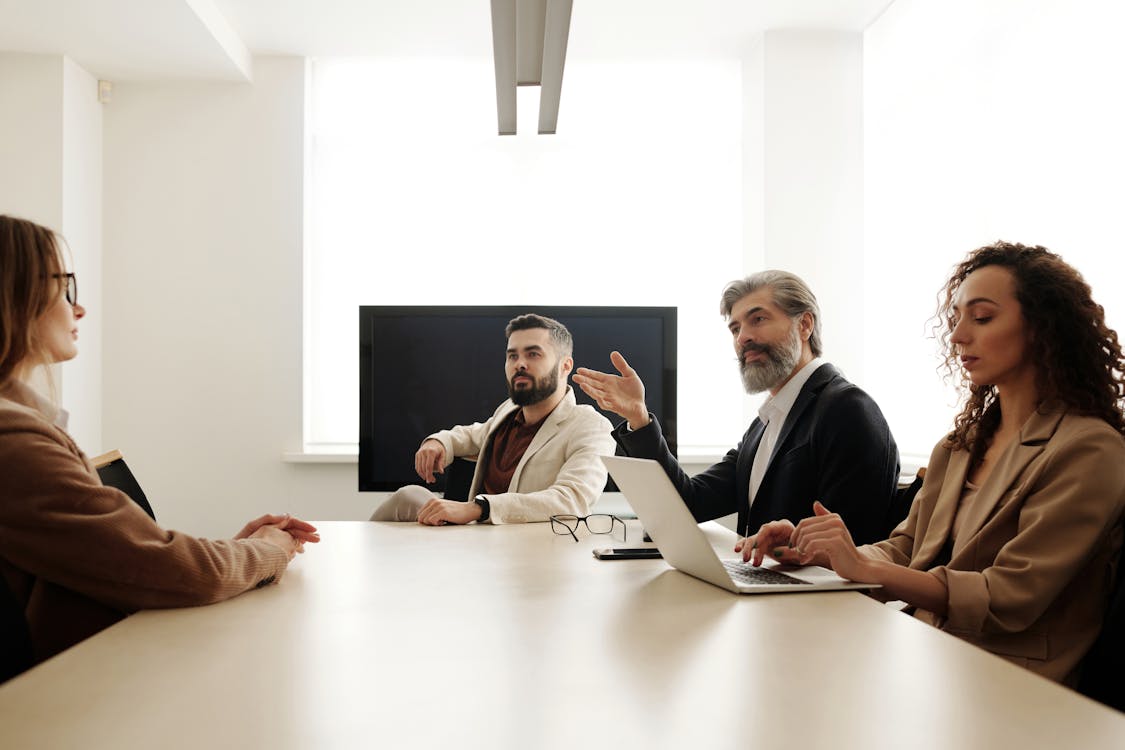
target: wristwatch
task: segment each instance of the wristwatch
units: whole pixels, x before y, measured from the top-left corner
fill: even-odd
[[[481,509],[481,515],[477,520],[478,523],[482,523],[488,521],[490,514],[490,504],[488,499],[483,495],[477,495],[473,500]]]

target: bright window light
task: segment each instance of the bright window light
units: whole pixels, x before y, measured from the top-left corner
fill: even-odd
[[[951,429],[957,399],[936,374],[936,342],[924,337],[924,322],[934,314],[939,286],[968,251],[999,239],[1048,246],[1083,273],[1106,312],[1110,326],[1121,332],[1125,319],[1125,254],[1122,250],[1120,216],[1125,200],[1125,139],[1125,101],[1121,96],[1125,49],[1115,38],[1125,19],[1123,6],[1084,0],[1066,4],[1037,0],[1018,4],[972,4],[972,11],[954,13],[942,3],[896,3],[865,33],[865,233],[866,237],[865,386],[886,413],[902,452],[926,460],[933,445]]]
[[[310,96],[305,265],[305,438],[308,451],[355,451],[358,428],[358,305],[434,304],[593,305],[677,306],[679,310],[679,435],[681,451],[733,446],[744,430],[740,381],[717,300],[725,282],[742,274],[741,69],[737,62],[567,65],[558,135],[536,135],[538,102],[517,137],[497,136],[494,78],[491,61],[315,61]],[[456,377],[458,365],[435,350],[432,363]],[[610,368],[607,351],[602,361],[577,363],[600,369]]]

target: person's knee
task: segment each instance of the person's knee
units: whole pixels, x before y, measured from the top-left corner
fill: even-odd
[[[372,521],[416,521],[420,510],[435,495],[424,487],[417,485],[407,485],[394,493],[376,509],[370,519]]]

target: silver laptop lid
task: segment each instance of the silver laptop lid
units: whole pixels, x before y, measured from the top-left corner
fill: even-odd
[[[661,466],[653,460],[613,456],[602,456],[603,462],[667,562],[675,568],[732,591],[739,589],[725,569],[707,539]]]
[[[792,570],[786,569],[784,573],[802,582],[791,584],[746,584],[736,582],[730,575],[660,464],[654,460],[602,455],[603,462],[667,562],[679,570],[733,592],[742,593],[770,593],[879,588],[875,585],[854,583],[840,577],[830,570],[815,566]],[[767,561],[767,567],[774,567],[773,561]]]

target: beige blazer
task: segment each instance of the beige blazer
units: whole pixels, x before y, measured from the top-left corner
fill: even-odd
[[[204,540],[160,528],[140,507],[119,490],[103,486],[94,468],[64,430],[53,424],[56,410],[17,380],[0,387],[0,573],[24,608],[37,660],[45,659],[139,609],[201,605],[225,599],[280,577],[288,562],[283,549],[259,540]]]
[[[969,467],[968,452],[948,450],[942,442],[933,450],[925,479],[909,515],[888,540],[862,548],[891,561],[935,574],[948,588],[948,613],[944,618],[920,609],[914,616],[1051,679],[1074,685],[1080,662],[1100,630],[1122,543],[1121,519],[1125,503],[1125,439],[1102,420],[1043,408],[1030,418],[979,489],[974,501],[960,511],[966,516],[947,563],[937,564],[949,537]]]
[[[545,419],[517,466],[509,487],[509,492],[486,496],[489,501],[491,522],[499,524],[544,521],[554,514],[587,515],[606,486],[607,471],[599,456],[614,454],[616,445],[611,435],[612,426],[608,420],[590,406],[577,404],[573,391],[569,386],[564,399]],[[441,442],[445,449],[446,467],[457,457],[478,458],[505,417],[519,407],[507,399],[486,422],[443,430],[428,437]],[[468,497],[476,496],[483,480],[484,462],[478,460]]]

